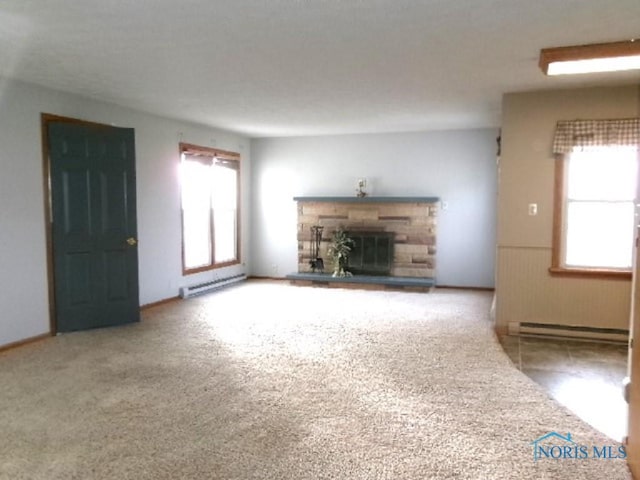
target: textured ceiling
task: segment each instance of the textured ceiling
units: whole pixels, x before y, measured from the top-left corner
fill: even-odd
[[[640,83],[639,73],[601,74],[577,78],[547,78],[537,68],[539,48],[620,40],[640,36],[640,0],[107,0],[1,0],[0,5],[0,76],[15,78],[157,114],[222,128],[251,136],[277,136],[406,131],[499,126],[501,95],[506,92],[593,85]]]

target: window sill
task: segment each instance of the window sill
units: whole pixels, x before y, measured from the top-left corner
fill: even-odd
[[[625,280],[631,280],[632,276],[632,271],[622,271],[601,269],[589,268],[580,269],[576,268],[550,267],[549,270],[552,276],[565,277],[588,278],[614,279]]]
[[[240,264],[240,260],[233,260],[231,261],[223,262],[201,267],[190,269],[183,269],[183,276],[210,271],[218,269],[232,266]]]

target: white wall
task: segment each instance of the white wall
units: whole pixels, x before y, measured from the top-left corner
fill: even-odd
[[[439,285],[457,286],[494,287],[494,271],[496,216],[496,129],[480,129],[476,130],[289,138],[254,139],[251,144],[252,156],[252,274],[260,276],[283,276],[297,270],[296,206],[291,197],[307,195],[355,195],[356,178],[366,177],[370,185],[370,194],[385,196],[438,196],[449,204],[448,210],[440,211],[438,222],[437,281]]]
[[[243,205],[249,205],[250,155],[249,139],[201,126],[171,120],[22,83],[0,79],[0,218],[0,346],[49,332],[48,298],[40,116],[42,112],[135,129],[136,144],[140,298],[142,305],[178,295],[179,286],[215,278],[231,272],[244,271],[243,265],[224,271],[208,272],[183,278],[181,266],[180,199],[177,173],[178,163],[178,142],[182,141],[239,152],[242,156]],[[242,250],[243,263],[248,263],[249,215],[245,209],[242,220],[243,245]]]

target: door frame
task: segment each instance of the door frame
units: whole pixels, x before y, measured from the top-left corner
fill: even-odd
[[[638,282],[640,281],[640,262],[637,242],[640,237],[640,226],[635,226],[636,243],[634,249],[633,276],[631,292],[630,325],[628,360],[627,372],[630,383],[625,386],[626,390],[625,394],[628,409],[627,420],[627,431],[623,442],[627,451],[627,463],[634,479],[639,479],[640,470],[638,454],[639,450],[638,428],[640,401],[637,397],[639,376],[637,369],[639,364],[640,354],[639,350],[640,346],[636,346],[636,341],[640,340],[637,335],[640,330],[640,319],[638,299],[640,298],[640,290]],[[637,224],[638,217],[636,212],[635,220]]]
[[[43,179],[43,193],[45,225],[46,253],[46,262],[47,282],[49,302],[49,315],[50,335],[55,336],[58,332],[57,328],[54,265],[53,238],[52,190],[51,173],[51,163],[49,147],[49,124],[53,122],[59,122],[86,126],[98,129],[113,128],[114,126],[75,118],[56,115],[42,112],[41,117],[42,163]]]
[[[634,237],[631,295],[628,360],[627,371],[629,384],[625,386],[628,411],[627,418],[627,432],[624,442],[627,454],[627,462],[633,478],[640,480],[640,371],[640,334],[640,212],[640,166],[637,173],[636,195],[634,217]],[[640,164],[640,149],[637,155],[638,166]]]

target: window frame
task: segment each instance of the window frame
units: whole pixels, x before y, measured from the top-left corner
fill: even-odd
[[[216,262],[215,253],[214,209],[210,208],[209,222],[211,243],[211,262],[210,264],[192,268],[187,268],[185,262],[185,238],[184,233],[185,229],[184,220],[183,192],[184,184],[180,181],[180,204],[181,226],[181,248],[182,270],[183,276],[209,271],[241,264],[241,169],[241,158],[240,153],[180,142],[179,147],[179,160],[182,165],[184,154],[203,158],[208,160],[209,165],[213,166],[213,162],[217,159],[235,164],[233,168],[237,171],[236,200],[236,243],[235,247],[236,251],[236,259],[220,262]]]
[[[632,278],[632,267],[628,270],[587,267],[568,267],[564,265],[562,260],[565,246],[564,236],[566,231],[566,223],[567,169],[570,154],[556,154],[555,159],[553,217],[552,248],[552,259],[549,271],[552,275],[556,276],[618,279],[627,280]],[[638,240],[636,237],[635,242],[637,247]]]

